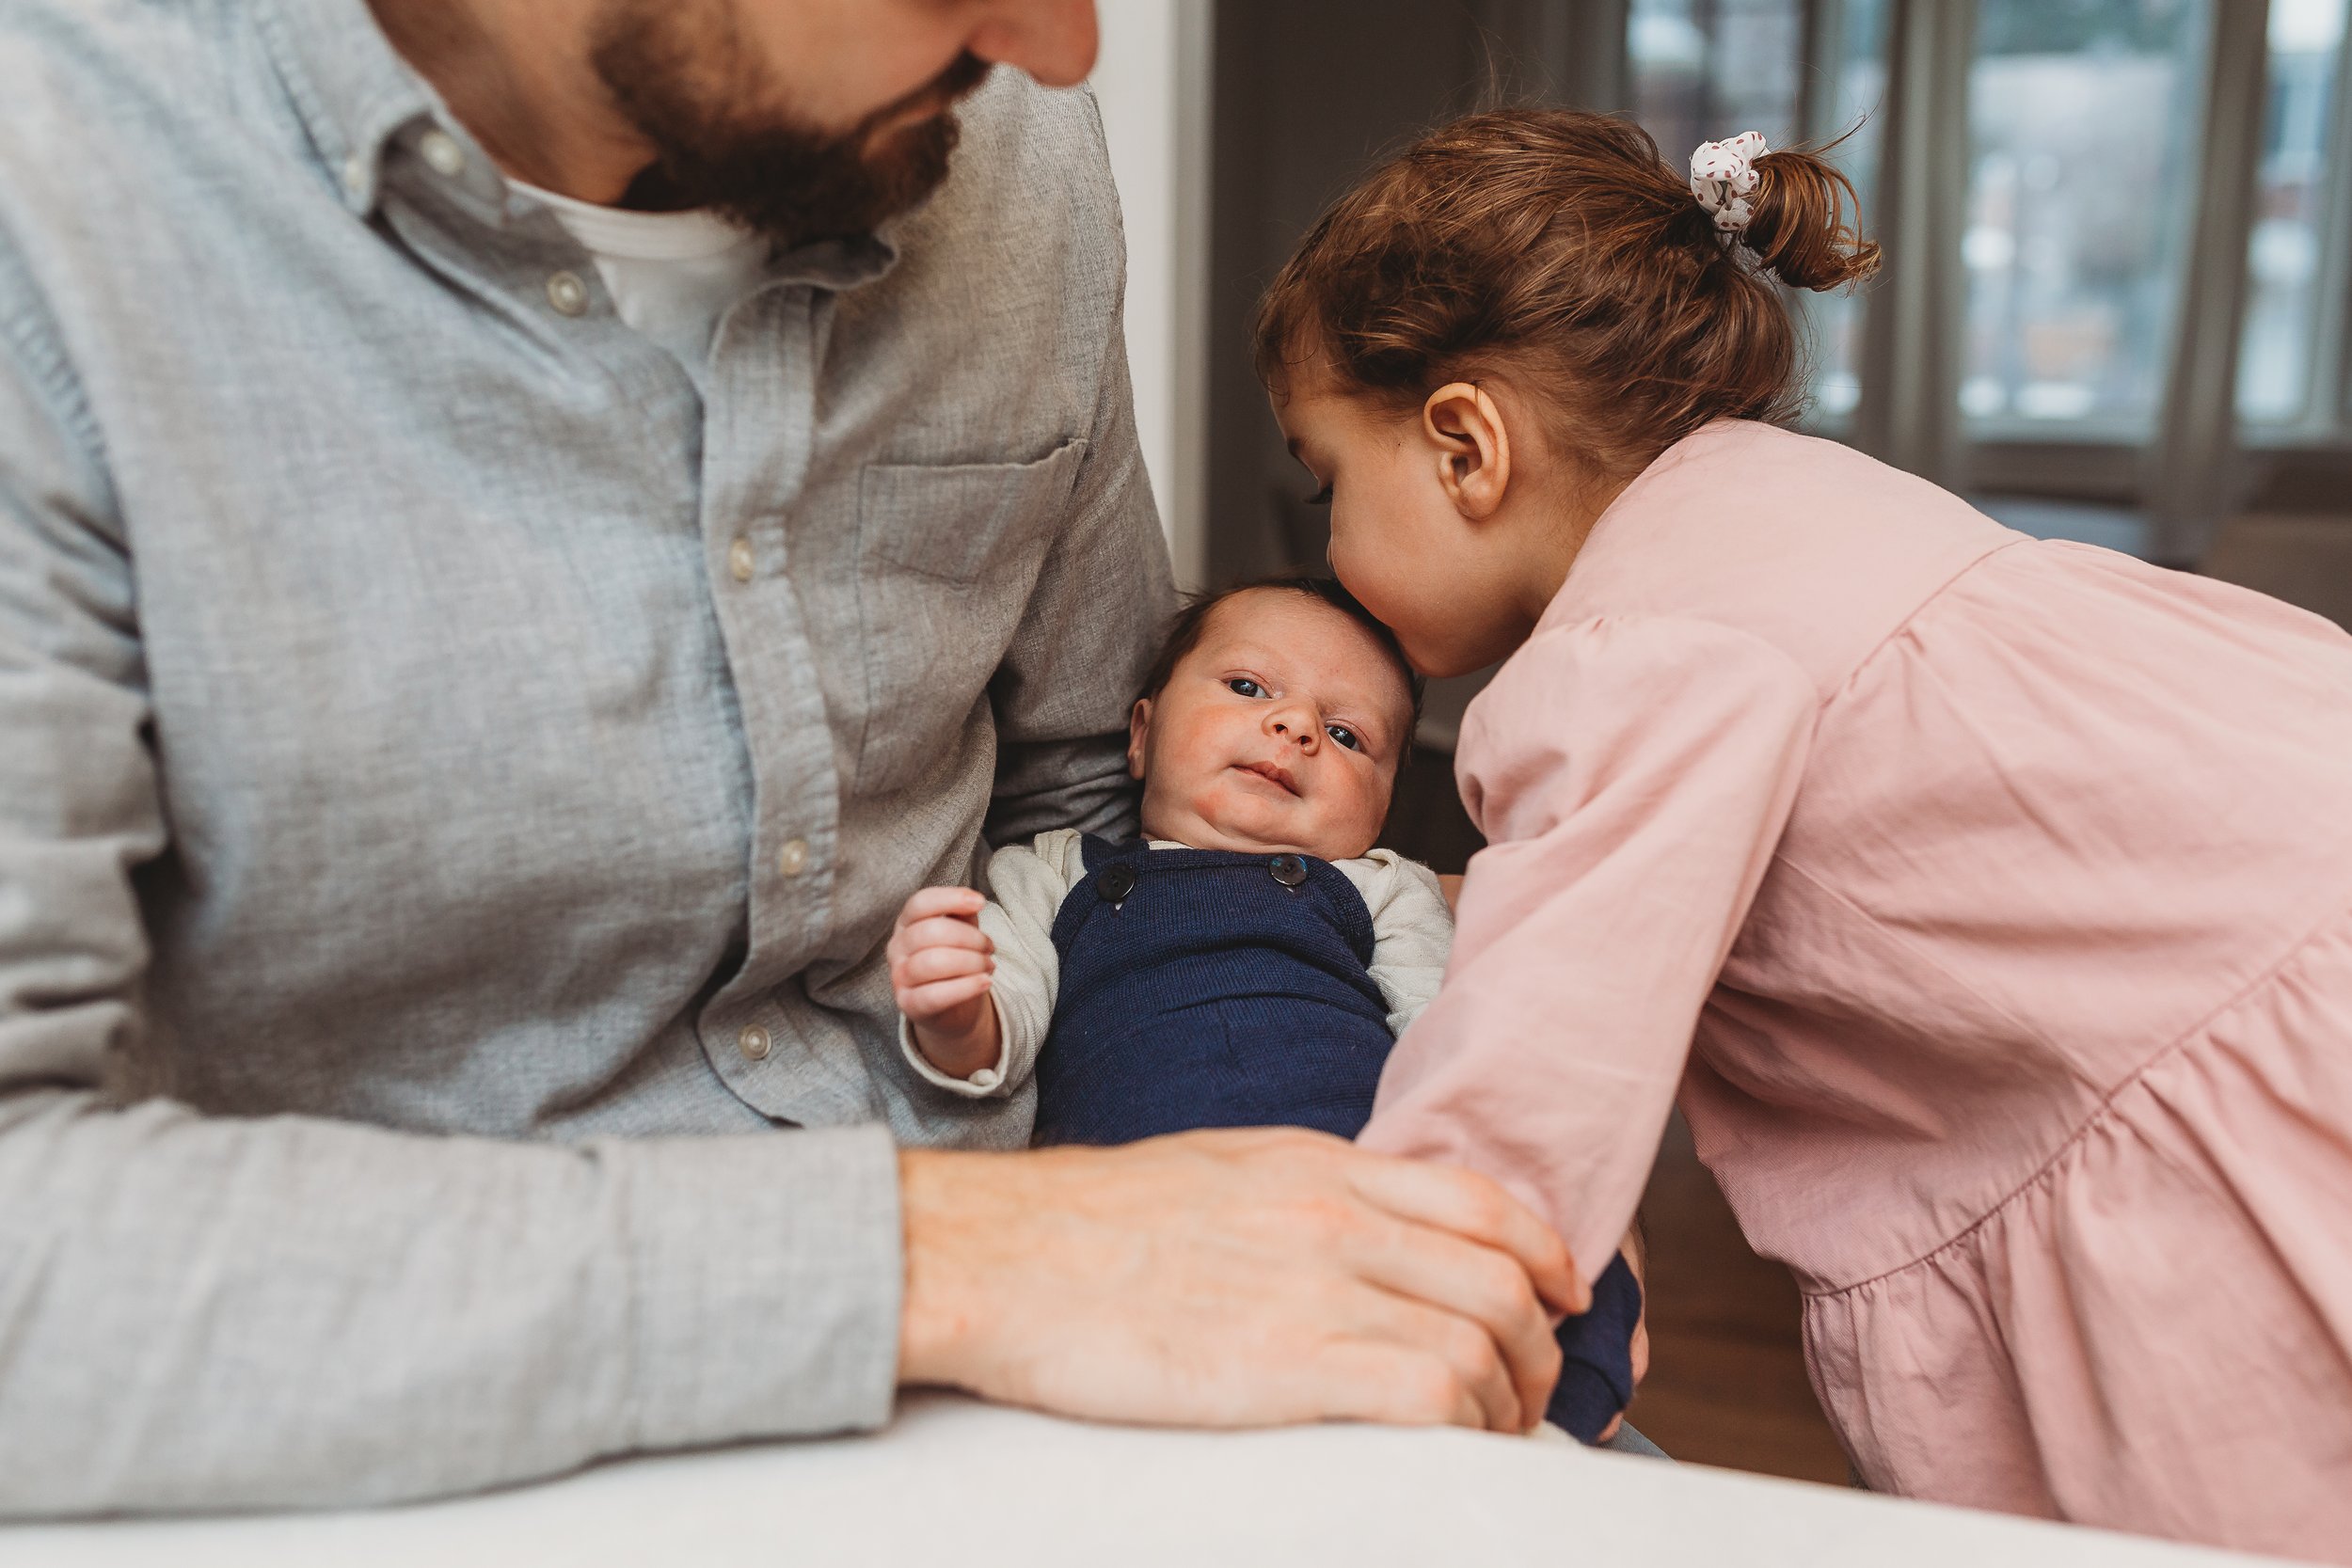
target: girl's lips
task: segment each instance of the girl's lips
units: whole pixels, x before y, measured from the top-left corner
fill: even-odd
[[[1234,765],[1237,770],[1261,778],[1279,787],[1295,798],[1301,794],[1291,772],[1278,764],[1267,762],[1262,763]]]

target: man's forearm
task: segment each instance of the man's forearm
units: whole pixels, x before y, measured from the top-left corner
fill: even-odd
[[[1138,822],[1139,790],[1126,771],[1124,732],[1072,740],[1006,742],[1000,756],[994,792],[986,821],[986,835],[993,846],[1021,843],[1054,829],[1074,829],[1117,840],[1134,836]]]
[[[163,1103],[103,1112],[86,1095],[44,1091],[0,1101],[0,1513],[21,1514],[374,1502],[466,1490],[558,1472],[611,1452],[870,1426],[887,1418],[895,1376],[902,1273],[895,1152],[880,1129],[560,1146],[415,1136],[321,1120],[213,1121]]]

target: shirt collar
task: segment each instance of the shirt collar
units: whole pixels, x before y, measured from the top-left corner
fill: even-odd
[[[357,215],[373,213],[381,193],[386,149],[399,133],[421,118],[437,119],[463,135],[428,83],[400,57],[362,0],[255,0],[259,24],[308,132],[336,180],[344,203]],[[884,222],[874,233],[812,243],[771,257],[770,277],[841,291],[873,280],[892,270],[899,256],[900,231],[915,214],[907,214]],[[496,212],[506,182],[492,179],[492,189],[473,193]]]
[[[399,57],[362,0],[256,0],[257,24],[273,55],[307,131],[337,182],[346,205],[357,214],[373,211],[378,197],[384,149],[394,134],[421,116],[433,116],[438,102],[426,83]]]

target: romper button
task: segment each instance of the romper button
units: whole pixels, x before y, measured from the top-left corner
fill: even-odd
[[[1295,854],[1281,854],[1273,858],[1269,863],[1270,872],[1276,881],[1288,888],[1296,889],[1308,879],[1308,872],[1304,861]]]
[[[1115,905],[1124,900],[1133,891],[1136,879],[1134,869],[1126,864],[1113,864],[1100,873],[1097,879],[1098,895],[1105,902]]]

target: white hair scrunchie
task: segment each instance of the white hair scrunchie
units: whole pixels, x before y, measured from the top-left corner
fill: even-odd
[[[1761,180],[1753,164],[1769,150],[1764,135],[1753,130],[1720,142],[1702,142],[1691,158],[1691,191],[1700,205],[1712,214],[1715,227],[1727,241],[1745,231],[1755,214],[1747,198],[1756,191]]]

